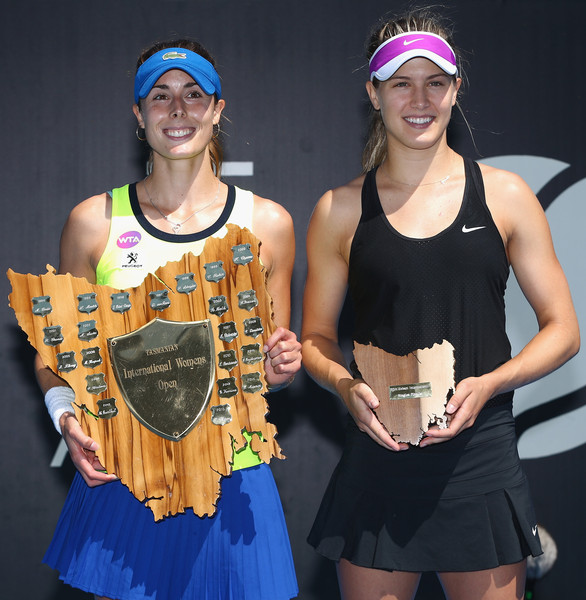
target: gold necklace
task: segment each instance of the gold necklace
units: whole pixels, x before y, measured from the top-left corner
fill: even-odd
[[[405,186],[414,187],[421,187],[439,184],[443,185],[450,179],[451,175],[450,173],[442,179],[430,182],[422,183],[409,183],[396,180],[392,179],[384,170],[382,175],[385,175],[390,182],[401,185]]]
[[[201,212],[210,206],[215,203],[218,197],[220,188],[220,181],[218,178],[218,185],[217,189],[216,194],[212,201],[202,207],[199,208],[195,211],[187,218],[181,222],[175,222],[168,218],[156,205],[152,199],[147,186],[146,180],[143,182],[146,193],[149,200],[151,204],[159,213],[170,225],[173,230],[173,233],[177,235],[183,225],[188,221],[194,216],[200,212]]]
[[[430,182],[422,183],[409,183],[396,180],[392,179],[388,173],[383,169],[382,173],[390,182],[405,186],[412,187],[421,187],[439,184],[443,185],[451,178],[451,173],[441,179]],[[454,162],[451,158],[450,163]]]

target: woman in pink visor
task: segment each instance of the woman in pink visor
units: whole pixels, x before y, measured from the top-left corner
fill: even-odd
[[[320,198],[312,217],[307,237],[308,267],[302,334],[304,365],[318,383],[340,397],[349,411],[345,448],[325,493],[308,540],[318,552],[336,562],[342,600],[408,600],[414,598],[422,572],[436,572],[449,600],[510,600],[523,598],[527,556],[541,554],[539,534],[527,482],[517,453],[512,404],[513,390],[549,373],[573,356],[579,348],[578,325],[566,279],[556,258],[546,218],[537,198],[518,176],[477,163],[456,153],[447,143],[446,132],[462,81],[460,59],[453,47],[449,28],[429,10],[419,10],[376,27],[368,43],[369,75],[366,88],[372,107],[370,131],[363,157],[363,174]],[[375,413],[391,397],[377,397],[358,368],[359,358],[349,364],[338,343],[337,322],[348,289],[354,310],[353,346],[373,346],[386,356],[404,357],[445,342],[454,346],[454,395],[447,394],[445,412],[422,429],[419,441],[402,443],[390,423],[384,426]],[[504,292],[511,265],[540,325],[535,337],[514,358],[505,331]],[[390,391],[393,381],[382,372],[377,374]]]

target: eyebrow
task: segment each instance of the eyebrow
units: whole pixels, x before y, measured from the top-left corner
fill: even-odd
[[[453,77],[443,71],[440,70],[440,71],[434,74],[430,75],[425,78],[426,80],[433,79],[438,77],[442,77],[451,78]],[[389,79],[390,80],[409,80],[413,78],[408,76],[402,75],[397,75],[393,74]]]
[[[442,77],[448,79],[453,79],[453,77],[447,73],[442,72],[444,71],[440,71],[432,75],[428,75],[425,79],[425,81],[429,81],[433,79],[437,79],[438,77]],[[387,81],[411,81],[413,78],[406,75],[391,75]]]
[[[170,86],[167,84],[155,84],[151,89],[169,90]],[[192,81],[190,82],[186,82],[183,87],[185,89],[192,87],[197,87],[201,89],[199,85],[196,81]]]

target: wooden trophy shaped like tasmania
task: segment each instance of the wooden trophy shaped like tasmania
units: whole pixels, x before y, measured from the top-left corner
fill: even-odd
[[[264,462],[283,457],[275,439],[276,428],[266,420],[267,407],[263,345],[275,328],[272,318],[272,302],[266,287],[266,273],[259,256],[260,241],[249,231],[229,224],[224,238],[209,238],[199,256],[187,252],[179,261],[170,262],[146,277],[140,286],[125,290],[90,283],[84,278],[56,274],[50,266],[46,274],[37,276],[7,272],[13,289],[9,300],[20,326],[45,363],[71,386],[75,393],[75,412],[84,431],[99,443],[98,458],[109,473],[115,473],[130,491],[153,512],[155,521],[191,508],[200,516],[214,514],[221,489],[221,477],[230,475],[234,451],[245,446],[244,430],[251,435],[251,448]]]
[[[435,344],[431,348],[419,349],[412,353],[404,356],[396,356],[374,346],[355,343],[354,356],[359,370],[364,380],[373,390],[380,402],[380,406],[375,411],[378,418],[395,441],[418,445],[427,429],[434,424],[444,429],[447,425],[445,410],[447,401],[455,389],[454,358],[454,347],[445,339],[441,344]]]

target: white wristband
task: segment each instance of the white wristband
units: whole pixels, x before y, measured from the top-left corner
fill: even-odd
[[[64,386],[55,386],[57,387],[50,388],[45,395],[45,403],[54,425],[59,434],[63,434],[59,424],[59,420],[63,413],[68,412],[73,412],[72,404],[75,399],[75,393],[70,387]]]

